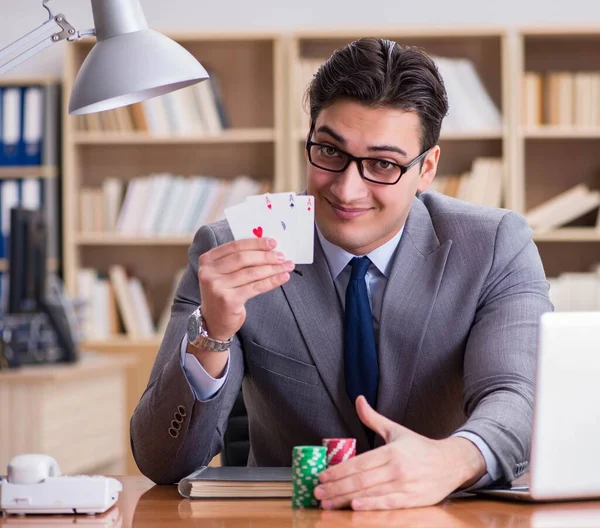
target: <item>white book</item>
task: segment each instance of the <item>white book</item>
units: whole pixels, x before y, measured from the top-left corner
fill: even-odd
[[[38,87],[27,87],[24,91],[24,119],[23,136],[27,156],[35,156],[41,154],[44,119],[44,92],[42,88]]]
[[[109,268],[109,276],[111,284],[114,290],[119,312],[123,321],[126,334],[132,338],[138,338],[142,336],[142,329],[138,327],[138,320],[136,314],[136,306],[129,287],[128,280],[125,270],[121,265],[114,265]]]
[[[187,182],[188,190],[184,198],[181,203],[181,213],[176,219],[172,229],[173,233],[181,235],[189,234],[194,225],[197,214],[197,209],[201,204],[205,196],[205,189],[209,186],[210,182],[208,178],[201,176],[196,176],[190,178]]]
[[[586,72],[576,72],[574,75],[574,125],[582,127],[590,127],[595,125],[595,119],[592,109],[593,89],[593,75]]]
[[[481,129],[481,125],[482,119],[477,110],[473,101],[469,99],[461,74],[458,70],[458,64],[455,59],[441,58],[436,61],[445,84],[448,98],[449,110],[447,115],[442,124],[442,133],[447,132],[475,131]]]
[[[470,201],[473,195],[472,190],[472,183],[473,177],[471,172],[466,172],[461,174],[457,191],[456,198],[462,200],[466,201]]]
[[[96,338],[95,323],[96,284],[97,278],[97,274],[96,270],[89,268],[80,268],[77,275],[77,297],[83,301],[84,305],[82,309],[83,315],[82,333],[84,339],[92,339]]]
[[[92,338],[99,340],[104,340],[109,338],[111,334],[109,308],[110,302],[110,284],[108,280],[99,278],[96,278],[95,283],[95,290],[93,304],[93,322],[94,326]]]
[[[478,158],[474,160],[471,170],[471,177],[469,193],[470,195],[469,201],[475,204],[484,205],[487,184],[488,184],[490,168],[488,161],[484,158]]]
[[[17,155],[18,144],[21,139],[21,92],[19,88],[5,88],[3,92],[3,102],[2,100],[3,112],[2,133],[3,141],[4,155],[9,158]],[[19,162],[15,157],[15,165]]]
[[[208,134],[219,134],[222,130],[222,126],[215,99],[209,79],[199,82],[194,85],[194,92],[200,112]]]
[[[204,225],[209,224],[217,220],[220,216],[222,214],[225,197],[231,185],[231,181],[219,180],[217,179],[211,189],[211,193],[207,197],[194,226],[193,231],[194,233]]]
[[[128,286],[135,310],[135,313],[137,325],[140,332],[139,337],[151,337],[155,334],[155,330],[151,315],[150,308],[140,280],[136,277],[131,277],[128,281]]]
[[[188,135],[188,126],[184,116],[185,116],[184,111],[180,106],[180,102],[177,96],[175,94],[178,92],[169,92],[160,97],[160,98],[165,107],[169,123],[170,134],[177,136],[183,136]]]
[[[150,198],[151,186],[151,176],[145,176],[136,179],[136,183],[133,189],[132,199],[128,207],[127,215],[125,224],[121,226],[120,232],[129,235],[139,234],[141,225],[143,221],[145,212],[146,206]]]
[[[207,177],[200,196],[193,211],[188,220],[190,221],[185,227],[185,233],[195,233],[200,227],[206,223],[204,219],[209,217],[215,196],[219,193],[220,183],[218,179],[211,177]]]
[[[190,188],[189,180],[181,176],[175,176],[169,188],[167,195],[161,209],[156,216],[153,231],[157,236],[174,235],[174,227],[182,212],[182,207],[185,201]]]
[[[201,135],[206,133],[207,129],[202,117],[201,111],[194,93],[194,89],[192,85],[175,92],[179,97],[181,105],[183,109],[185,118],[190,134],[194,134]]]
[[[25,178],[22,183],[22,199],[21,204],[25,209],[38,210],[41,208],[41,189],[42,183],[40,180],[33,178]]]
[[[148,182],[147,199],[145,203],[144,211],[140,218],[138,233],[145,236],[150,236],[155,234],[154,229],[156,219],[159,215],[161,210],[164,206],[165,202],[168,198],[173,178],[172,174],[154,174]]]
[[[495,103],[487,91],[475,69],[474,64],[469,59],[457,59],[454,64],[457,76],[460,82],[465,98],[471,103],[466,106],[472,111],[474,128],[477,130],[501,130],[502,126],[502,117],[500,112]],[[461,108],[461,111],[467,111],[467,108]]]
[[[139,183],[140,178],[132,178],[128,184],[125,193],[125,197],[121,206],[116,226],[116,231],[120,233],[126,233],[129,228],[128,226],[134,222],[129,220],[129,218],[133,213],[133,205],[134,197],[136,193],[135,190]]]
[[[160,97],[155,97],[141,102],[146,118],[150,135],[157,135],[162,136],[170,134],[170,126],[166,108]]]
[[[545,230],[557,228],[565,225],[591,212],[600,206],[600,191],[590,191],[587,195],[576,202],[574,201],[567,204],[560,210],[557,210],[555,216],[546,223],[547,224],[537,226],[539,230]]]
[[[105,225],[104,227],[107,232],[114,232],[117,226],[121,205],[123,199],[124,183],[123,181],[117,178],[107,178],[102,182],[103,200]]]
[[[563,222],[562,217],[564,217],[566,212],[570,213],[574,205],[576,206],[586,200],[590,192],[585,184],[579,184],[566,191],[529,210],[525,216],[527,220],[532,228],[541,228],[550,226],[559,225]],[[561,219],[557,225],[557,218]]]

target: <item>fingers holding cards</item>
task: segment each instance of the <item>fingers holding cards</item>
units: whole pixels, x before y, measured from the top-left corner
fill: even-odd
[[[256,238],[234,241],[214,248],[199,257],[198,277],[204,317],[209,329],[217,339],[227,339],[237,332],[245,320],[245,303],[251,298],[280,286],[289,280],[289,273],[295,265],[290,261],[286,261],[283,253],[273,250],[274,244],[269,243],[271,239]]]

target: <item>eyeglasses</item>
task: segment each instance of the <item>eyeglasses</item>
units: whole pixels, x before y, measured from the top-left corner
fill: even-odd
[[[360,176],[364,179],[371,182],[386,185],[395,185],[406,172],[425,157],[429,150],[427,149],[405,166],[381,158],[357,157],[351,154],[331,145],[313,142],[311,138],[314,130],[314,122],[310,130],[306,144],[309,162],[316,167],[331,172],[340,173],[345,171],[352,161],[356,161]]]

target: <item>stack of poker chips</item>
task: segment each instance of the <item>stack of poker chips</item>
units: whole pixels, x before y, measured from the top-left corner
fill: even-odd
[[[314,491],[319,482],[319,474],[326,469],[326,448],[321,446],[297,446],[293,448],[292,459],[292,477],[293,483],[292,506],[294,509],[315,508],[319,507],[319,502],[314,495]]]
[[[356,454],[356,439],[352,438],[326,438],[321,441],[327,452],[326,456],[327,468],[341,463],[355,456]]]

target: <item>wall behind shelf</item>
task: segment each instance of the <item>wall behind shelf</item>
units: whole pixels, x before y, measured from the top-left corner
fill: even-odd
[[[303,28],[336,27],[379,27],[382,23],[391,27],[441,25],[506,25],[513,26],[529,24],[600,24],[600,3],[587,0],[571,0],[568,9],[564,9],[564,4],[548,2],[544,0],[506,0],[502,2],[481,2],[477,0],[456,0],[452,2],[441,0],[430,0],[426,6],[417,2],[385,2],[385,14],[361,0],[298,1],[265,0],[222,2],[198,2],[194,0],[170,0],[168,7],[164,0],[141,0],[149,24],[155,29],[172,32],[208,29],[265,29],[283,31],[291,31]],[[0,49],[41,24],[47,18],[39,0],[0,1]],[[9,73],[14,76],[61,75],[64,42],[46,50]],[[63,12],[71,24],[80,30],[92,27],[93,22],[89,0],[55,0],[49,4],[54,13]]]

